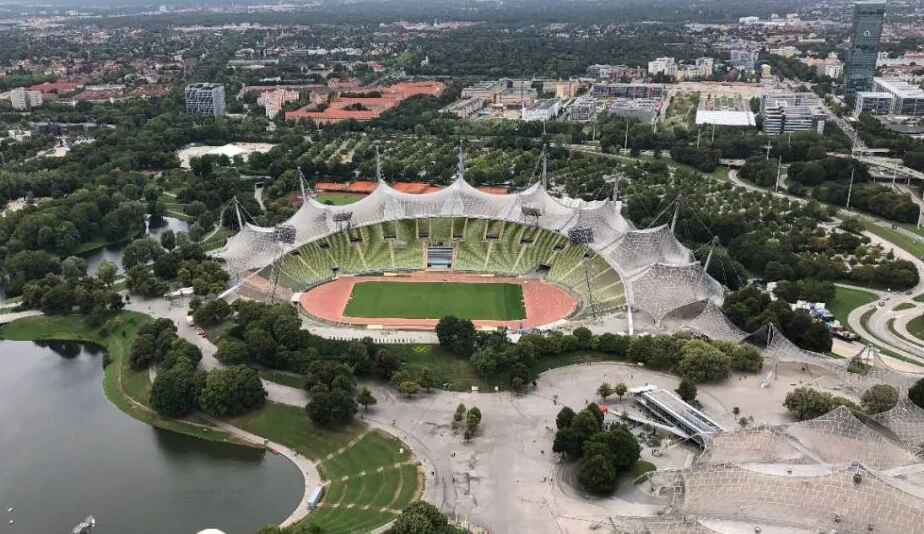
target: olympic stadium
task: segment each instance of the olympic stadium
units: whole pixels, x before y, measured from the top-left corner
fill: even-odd
[[[524,493],[542,495],[536,503],[552,503],[558,521],[584,530],[630,534],[901,532],[924,534],[924,410],[904,399],[888,412],[860,418],[842,407],[815,419],[793,423],[780,416],[783,398],[793,386],[807,385],[857,399],[873,385],[890,384],[902,398],[921,375],[897,371],[875,351],[865,351],[849,361],[805,351],[786,339],[772,324],[750,334],[737,328],[721,311],[723,288],[673,235],[672,223],[640,230],[622,216],[621,201],[585,202],[553,196],[542,179],[521,192],[502,195],[486,193],[468,184],[461,171],[452,185],[428,194],[403,194],[381,179],[373,193],[350,205],[325,205],[304,191],[301,206],[291,218],[274,228],[250,224],[239,214],[241,229],[218,254],[238,281],[232,291],[245,298],[291,302],[316,322],[358,328],[393,330],[432,329],[442,310],[455,310],[482,326],[572,328],[592,317],[618,318],[629,330],[689,331],[708,338],[758,346],[765,360],[762,374],[703,388],[704,410],[723,424],[718,431],[696,437],[701,451],[691,452],[683,437],[646,458],[660,465],[648,478],[625,486],[626,495],[604,503],[574,494],[561,467],[551,465],[545,452],[529,451],[530,461],[524,463],[521,443],[547,442],[548,398],[481,395],[478,400],[498,421],[498,432],[511,432],[473,448],[466,460],[456,461],[453,446],[420,422],[436,425],[452,415],[402,407],[392,414],[424,446],[418,451],[439,466],[443,483],[458,490],[447,494],[436,480],[425,485],[425,499],[503,531],[502,525],[516,523],[544,533],[548,505],[504,500]],[[575,405],[604,378],[673,389],[677,378],[619,362],[602,367],[571,366],[541,375],[539,388]],[[734,431],[738,419],[730,404],[772,423]],[[481,485],[477,457],[506,472]],[[465,394],[442,393],[448,400],[432,404],[451,410]]]
[[[391,328],[431,327],[442,315],[427,317],[412,314],[389,317],[376,312],[366,319],[345,314],[358,286],[377,278],[380,282],[474,284],[499,283],[521,286],[523,309],[504,316],[473,309],[468,317],[482,326],[540,327],[609,314],[624,314],[629,333],[636,323],[658,324],[673,311],[699,302],[721,303],[723,289],[673,234],[670,224],[640,230],[622,216],[622,202],[613,200],[589,202],[552,196],[541,180],[521,192],[503,195],[486,193],[468,184],[461,173],[449,187],[427,194],[401,193],[381,179],[373,193],[350,205],[325,205],[306,193],[301,206],[291,218],[277,227],[260,227],[241,220],[241,229],[219,253],[238,282],[235,290],[247,298],[300,301],[303,312],[328,322]]]

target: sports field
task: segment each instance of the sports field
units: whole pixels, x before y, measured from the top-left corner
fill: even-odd
[[[426,319],[437,319],[447,316],[476,320],[494,320],[501,321],[520,320],[526,317],[522,288],[519,284],[496,283],[402,282],[362,282],[354,285],[344,313],[347,317]]]

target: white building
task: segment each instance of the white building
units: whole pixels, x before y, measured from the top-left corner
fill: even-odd
[[[13,109],[19,111],[27,111],[41,106],[43,102],[42,93],[38,91],[30,91],[20,87],[10,91],[10,100]]]
[[[257,100],[258,104],[264,107],[267,118],[274,119],[283,108],[286,103],[300,100],[298,91],[280,88],[272,91],[265,92],[260,95]]]
[[[547,99],[537,101],[533,106],[528,108],[524,107],[522,114],[522,120],[529,122],[532,121],[546,121],[551,120],[557,117],[560,111],[560,101],[557,99]]]
[[[662,57],[648,63],[648,72],[650,76],[654,76],[660,74],[670,77],[675,77],[677,73],[677,65],[675,59],[672,57]]]
[[[887,93],[891,95],[892,99],[892,105],[890,111],[890,115],[913,116],[924,116],[924,90],[916,86],[901,80],[897,80],[875,77],[873,80],[873,91]]]
[[[220,84],[200,83],[187,85],[185,91],[186,112],[190,113],[218,117],[225,115],[225,93],[224,86]]]

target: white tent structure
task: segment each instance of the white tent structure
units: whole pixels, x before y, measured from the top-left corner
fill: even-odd
[[[275,258],[310,243],[347,229],[403,220],[448,217],[493,220],[534,226],[566,236],[573,230],[589,231],[593,239],[587,245],[619,274],[625,285],[630,327],[633,309],[647,313],[658,322],[673,309],[706,300],[720,305],[723,294],[722,286],[709,276],[687,248],[676,239],[668,225],[640,230],[622,216],[622,202],[609,200],[592,202],[554,198],[540,181],[521,192],[503,195],[485,193],[470,185],[460,174],[449,187],[427,194],[411,194],[398,191],[382,180],[370,195],[352,204],[337,206],[323,204],[305,194],[301,208],[282,225],[295,228],[295,240],[289,244],[274,241],[275,229],[244,223],[241,231],[232,237],[216,255],[225,259],[233,275],[243,275],[271,264]]]

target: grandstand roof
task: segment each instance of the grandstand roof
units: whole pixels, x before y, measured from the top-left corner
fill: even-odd
[[[344,192],[362,194],[368,194],[373,192],[378,187],[379,183],[375,181],[367,181],[339,182],[319,182],[314,185],[315,189],[319,191],[338,192]],[[418,194],[432,193],[441,190],[441,186],[430,184],[423,182],[396,182],[390,185],[395,190],[403,193]],[[508,193],[508,189],[504,187],[496,187],[484,186],[477,189],[483,192],[500,195]]]
[[[289,244],[273,243],[273,228],[264,228],[247,223],[216,255],[223,257],[235,275],[266,267],[280,254],[346,229],[345,219],[353,228],[397,220],[442,217],[460,217],[495,220],[536,226],[567,236],[570,229],[585,228],[592,231],[594,241],[588,245],[626,281],[626,300],[633,308],[645,312],[658,321],[672,309],[702,300],[722,301],[722,288],[693,259],[692,254],[673,235],[667,226],[638,230],[622,216],[622,203],[618,201],[585,202],[580,200],[554,198],[539,181],[522,192],[504,195],[485,193],[458,177],[449,187],[419,195],[403,192],[383,181],[367,196],[350,205],[328,206],[310,197],[285,224],[296,228],[296,240]],[[539,216],[525,215],[523,207],[538,210]],[[636,292],[643,297],[633,299]]]

